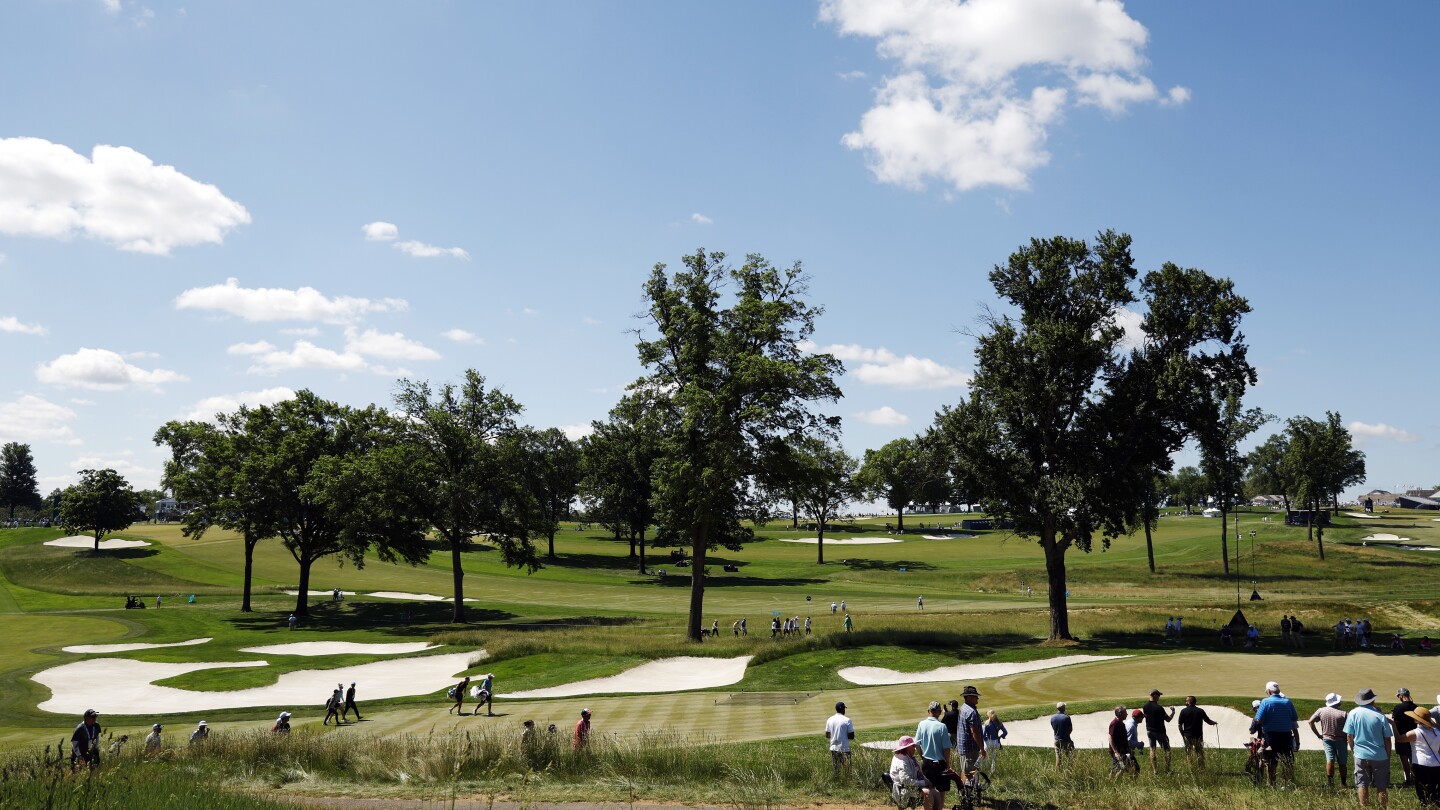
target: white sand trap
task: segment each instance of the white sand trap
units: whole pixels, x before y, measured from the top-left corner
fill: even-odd
[[[825,545],[863,545],[897,543],[903,542],[897,538],[883,537],[854,537],[856,538],[834,539],[826,538],[824,541]],[[780,542],[808,544],[819,544],[819,538],[782,538]]]
[[[65,652],[92,654],[101,653],[99,654],[176,647],[194,646],[212,641],[211,636],[172,643],[123,643],[67,646],[61,649]]]
[[[38,705],[42,711],[75,715],[91,707],[102,713],[146,715],[269,706],[313,708],[322,704],[337,682],[358,682],[360,700],[371,700],[420,695],[436,691],[458,679],[456,674],[468,669],[477,652],[389,660],[329,670],[305,670],[281,674],[275,684],[242,690],[206,692],[154,685],[155,681],[197,671],[218,668],[268,666],[268,662],[154,663],[118,658],[98,658],[59,666],[36,673],[32,679],[51,690],[52,697]]]
[[[95,549],[94,537],[85,536],[70,536],[45,542],[43,545],[67,548],[88,549]],[[111,550],[150,546],[149,541],[112,538],[103,540],[99,544],[99,550]]]
[[[426,642],[394,643],[360,643],[339,641],[325,642],[312,641],[241,648],[240,652],[275,655],[318,656],[345,654],[368,654],[379,655],[410,654],[433,649],[441,645],[431,645]]]
[[[953,534],[938,535],[926,534],[920,536],[924,539],[929,540],[963,539],[968,538],[973,538],[977,535],[960,533],[955,533]]]
[[[558,686],[512,693],[501,696],[511,698],[538,698],[565,697],[590,694],[675,692],[731,685],[740,681],[752,656],[742,656],[737,658],[723,659],[699,657],[676,657],[657,660],[640,665],[613,676],[591,679]]]
[[[428,594],[401,592],[382,591],[367,594],[368,596],[389,599],[432,602],[452,601],[453,597]],[[466,597],[464,602],[474,602],[478,600]]]
[[[1219,746],[1225,748],[1239,748],[1246,744],[1251,718],[1232,708],[1201,705],[1208,715],[1219,727],[1204,726],[1206,746],[1215,746],[1219,730]],[[1107,733],[1110,721],[1114,718],[1113,710],[1072,716],[1073,730],[1072,739],[1078,749],[1108,749]],[[1048,716],[1030,720],[1005,722],[1008,734],[1003,743],[1010,746],[1053,748],[1054,736]],[[1177,727],[1172,723],[1167,726],[1176,757],[1183,757],[1181,741]],[[1318,744],[1308,733],[1302,735],[1302,747],[1316,748]],[[1137,708],[1145,701],[1141,698],[1136,702],[1123,704],[1130,710]],[[1142,723],[1141,740],[1145,739]]]
[[[327,590],[312,590],[308,591],[308,595],[313,596],[329,596],[333,595],[333,589]],[[287,589],[280,592],[291,596],[299,596],[299,589]],[[353,591],[341,591],[342,595],[347,596],[352,596],[357,593]]]
[[[1360,519],[1379,519],[1379,515],[1352,512],[1345,513],[1349,516]]]
[[[1362,538],[1362,541],[1371,542],[1388,542],[1392,543],[1401,542],[1409,542],[1410,538],[1405,538],[1394,534],[1386,533],[1376,533]]]
[[[843,668],[838,671],[839,677],[858,685],[887,685],[980,680],[1049,669],[1090,662],[1118,660],[1131,656],[1070,655],[1047,659],[1025,662],[966,664],[939,668],[923,672],[903,672],[885,668],[864,666]]]

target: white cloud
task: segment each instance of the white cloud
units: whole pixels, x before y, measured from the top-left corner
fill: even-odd
[[[370,328],[362,332],[350,327],[346,332],[346,351],[366,356],[395,360],[437,360],[441,357],[439,353],[419,342],[405,337],[402,333],[382,333]]]
[[[315,321],[338,324],[350,323],[369,313],[400,311],[408,309],[408,302],[402,299],[388,298],[374,300],[347,296],[328,297],[311,287],[304,287],[294,290],[282,288],[241,288],[237,279],[229,278],[224,284],[193,288],[182,292],[175,300],[175,308],[218,311],[238,316],[249,321]]]
[[[881,426],[899,426],[907,424],[910,420],[908,416],[897,411],[889,406],[882,406],[881,408],[869,411],[864,411],[853,414],[854,418],[864,423]]]
[[[234,344],[227,348],[227,354],[234,355],[245,356],[263,354],[273,351],[277,348],[266,340],[256,341],[257,342],[247,343],[243,342]]]
[[[870,169],[880,181],[917,189],[933,177],[961,192],[983,186],[1027,189],[1030,173],[1051,159],[1045,147],[1049,129],[1061,120],[1066,105],[1093,105],[1115,114],[1136,103],[1156,101],[1172,105],[1186,102],[1190,91],[1180,86],[1163,95],[1144,74],[1148,30],[1127,14],[1119,0],[821,0],[820,17],[845,35],[876,38],[878,55],[897,62],[901,69],[876,90],[876,104],[862,116],[859,129],[844,136],[844,146],[865,152]]]
[[[1126,352],[1142,347],[1146,340],[1146,335],[1143,329],[1143,315],[1124,307],[1117,307],[1115,311],[1115,323],[1125,331],[1120,340],[1119,347],[1121,351]]]
[[[80,444],[68,423],[77,417],[76,411],[34,395],[21,395],[17,399],[7,402],[0,402],[0,443],[15,441],[45,441],[69,444]]]
[[[442,336],[454,342],[484,345],[484,340],[471,332],[458,328],[453,328],[442,333]]]
[[[559,429],[564,433],[566,437],[572,441],[577,441],[587,436],[592,435],[594,431],[593,425],[586,423],[587,424],[567,425],[559,426]]]
[[[255,407],[274,404],[294,398],[295,393],[292,389],[281,386],[261,390],[217,395],[199,400],[182,419],[194,421],[211,421],[218,413],[232,413],[242,406]]]
[[[167,256],[173,247],[222,242],[228,231],[251,220],[244,206],[228,198],[215,186],[197,181],[130,148],[101,145],[94,147],[89,158],[63,146],[36,137],[0,138],[0,233],[61,239],[79,235],[109,243],[122,250]]]
[[[125,453],[118,456],[84,455],[71,460],[67,465],[74,471],[89,469],[93,470],[112,469],[124,477],[134,487],[138,489],[159,487],[160,469],[141,466],[129,458],[129,454]],[[78,480],[72,477],[69,481]]]
[[[67,399],[70,403],[83,406],[92,406],[96,403],[92,400],[83,398],[75,398],[74,397]]]
[[[296,341],[290,351],[275,349],[258,355],[248,371],[255,374],[272,374],[282,371],[314,369],[350,372],[370,371],[375,370],[363,356],[353,352],[340,352],[317,346],[307,341]]]
[[[82,348],[75,353],[63,355],[48,363],[39,364],[35,373],[40,382],[63,387],[78,387],[96,390],[113,391],[135,386],[156,387],[167,383],[184,381],[189,378],[176,372],[162,369],[146,370],[130,364],[120,355],[110,350]]]
[[[900,356],[884,348],[869,348],[854,344],[834,344],[826,346],[817,346],[807,341],[800,346],[803,350],[815,353],[828,353],[843,361],[860,364],[847,370],[863,383],[877,385],[887,385],[905,389],[936,389],[967,386],[971,378],[969,374],[949,367],[930,359],[908,355]]]
[[[36,324],[27,324],[23,323],[13,316],[0,317],[0,332],[35,335],[40,336],[47,334],[47,329],[43,326]]]
[[[536,309],[528,307],[521,308],[521,314],[527,317],[536,317],[540,315],[540,311]]]
[[[706,225],[713,224],[714,220],[710,217],[704,215],[700,213],[692,213],[690,219],[697,224]]]
[[[859,70],[852,70],[835,74],[843,81],[852,81],[866,78],[867,74],[863,71]]]
[[[162,356],[156,351],[139,351],[127,352],[122,355],[126,360],[144,360],[157,359]]]
[[[317,327],[297,327],[293,328],[286,328],[279,330],[280,334],[288,336],[303,337],[316,337],[321,334],[321,330]]]
[[[414,240],[397,241],[399,236],[398,225],[380,220],[362,225],[362,232],[367,240],[389,242],[397,249],[413,257],[426,258],[445,256],[466,260],[470,258],[468,252],[458,247],[441,247]]]
[[[121,12],[121,4],[120,0],[102,0],[102,4],[107,12],[114,14]]]
[[[1406,443],[1415,443],[1421,441],[1420,435],[1383,423],[1376,423],[1372,424],[1359,421],[1351,421],[1346,427],[1359,439],[1383,439]]]

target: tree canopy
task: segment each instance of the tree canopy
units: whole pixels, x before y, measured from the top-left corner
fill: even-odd
[[[918,442],[909,438],[897,438],[877,449],[865,451],[863,463],[858,472],[858,482],[870,497],[883,499],[889,508],[897,512],[897,529],[904,532],[903,517],[904,511],[920,494],[931,475]]]
[[[8,509],[8,518],[14,519],[17,507],[25,507],[38,510],[42,502],[38,484],[38,475],[30,446],[16,442],[9,442],[0,447],[0,503]]]
[[[791,435],[833,433],[839,420],[819,417],[811,409],[811,403],[837,400],[841,392],[834,379],[843,369],[837,359],[827,354],[806,354],[800,346],[809,339],[821,310],[805,302],[806,278],[799,263],[781,271],[754,253],[738,269],[726,266],[724,253],[700,250],[683,258],[684,269],[671,274],[663,263],[656,265],[644,287],[650,336],[642,334],[637,346],[640,361],[650,372],[637,385],[654,392],[672,430],[664,433],[654,474],[656,514],[661,538],[689,544],[693,556],[687,636],[694,641],[702,640],[705,557],[713,547],[736,547],[754,533],[742,520],[763,517],[763,505],[753,481],[766,457],[775,455],[775,445]]]
[[[814,437],[803,437],[789,447],[795,461],[794,491],[801,507],[809,517],[815,521],[817,529],[817,563],[824,564],[824,535],[828,525],[845,505],[856,499],[860,492],[856,482],[858,462],[835,443]]]
[[[80,482],[64,489],[57,518],[64,530],[93,536],[96,552],[104,535],[127,528],[138,518],[137,503],[132,487],[126,479],[113,469],[87,470],[80,471]]]

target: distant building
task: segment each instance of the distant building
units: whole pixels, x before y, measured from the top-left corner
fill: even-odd
[[[1436,510],[1440,510],[1440,499],[1436,499],[1428,497],[1406,495],[1396,496],[1397,507],[1409,509]]]
[[[1283,505],[1284,499],[1278,495],[1258,495],[1251,499],[1252,506],[1261,507],[1271,507]]]

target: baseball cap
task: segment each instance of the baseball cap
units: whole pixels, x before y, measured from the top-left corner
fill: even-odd
[[[208,727],[208,723],[204,720],[202,720],[197,723],[197,727]]]
[[[1149,694],[1153,697],[1158,697],[1164,695],[1161,691],[1157,689],[1152,689]]]
[[[1270,681],[1265,686],[1266,691],[1273,692],[1279,692],[1280,688],[1278,682]]]
[[[1256,700],[1252,700],[1251,709],[1258,709],[1261,703],[1257,698]]]
[[[587,708],[581,710],[581,717],[589,717],[591,714],[591,710]]]
[[[157,723],[152,725],[152,731],[161,731],[163,727]]]
[[[98,711],[91,709],[87,709],[84,713],[83,717],[98,717],[99,715]]]
[[[1406,687],[1402,687],[1397,690],[1396,695],[1401,696],[1410,697],[1410,691]]]
[[[835,709],[838,711],[842,711],[846,708],[846,704],[842,701],[837,701],[835,704]]]

